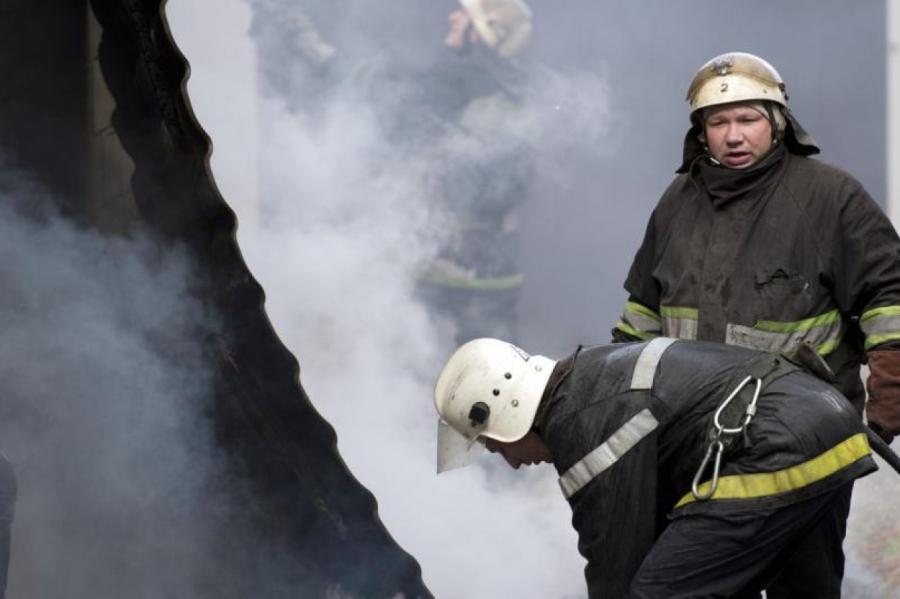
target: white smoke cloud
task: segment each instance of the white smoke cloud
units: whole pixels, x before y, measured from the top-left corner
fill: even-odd
[[[432,383],[452,344],[450,324],[436,320],[415,297],[415,269],[439,248],[443,227],[431,197],[435,181],[464,153],[494,151],[486,147],[474,148],[466,137],[445,136],[440,143],[413,154],[386,141],[378,112],[351,91],[340,91],[314,118],[293,112],[277,99],[256,97],[256,74],[244,57],[235,62],[248,68],[224,68],[215,48],[254,53],[255,48],[248,36],[250,9],[236,0],[215,3],[220,17],[215,31],[195,25],[208,2],[171,3],[167,11],[174,37],[193,67],[188,89],[195,112],[215,144],[211,164],[224,196],[239,215],[239,241],[250,268],[266,290],[268,312],[279,334],[301,362],[303,384],[320,413],[336,428],[339,451],[357,477],[379,500],[379,515],[395,539],[420,562],[427,587],[439,597],[511,596],[522,597],[583,597],[583,559],[578,556],[568,508],[550,466],[507,474],[506,467],[487,458],[482,466],[435,476],[436,415],[431,401]],[[554,149],[575,137],[597,139],[602,130],[584,126],[603,112],[599,82],[585,78],[580,82],[547,73],[543,85],[534,87],[516,126],[524,138]],[[256,176],[246,158],[247,140],[232,135],[236,122],[243,131],[257,117],[261,133],[255,141],[264,173],[258,205],[232,190],[226,180]],[[228,89],[229,103],[221,103],[221,92]],[[386,102],[404,97],[401,89]]]
[[[211,491],[218,464],[204,410],[211,395],[211,375],[197,339],[216,329],[216,318],[190,295],[195,278],[187,253],[177,246],[164,248],[138,233],[132,238],[106,238],[56,215],[46,194],[18,180],[0,164],[3,180],[0,185],[0,319],[3,329],[0,345],[0,443],[17,471],[19,495],[14,525],[9,597],[158,597],[170,590],[191,588],[213,572],[201,548],[208,545],[212,529],[203,516],[220,498]],[[27,206],[27,218],[16,208]]]

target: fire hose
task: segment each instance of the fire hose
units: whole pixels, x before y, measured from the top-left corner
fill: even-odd
[[[867,425],[866,430],[869,444],[873,451],[877,454],[900,475],[900,456],[890,448],[890,447],[882,438],[882,437],[869,427]]]

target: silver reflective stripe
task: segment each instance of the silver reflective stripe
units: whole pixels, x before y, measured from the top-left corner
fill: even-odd
[[[616,326],[625,333],[643,339],[647,339],[659,335],[661,328],[659,315],[652,310],[636,302],[626,302],[625,308],[619,321]]]
[[[900,338],[900,306],[887,306],[868,311],[863,314],[860,319],[860,326],[866,337],[865,348],[869,349],[873,346]]]
[[[631,382],[630,389],[635,390],[647,390],[652,389],[653,382],[657,366],[660,359],[665,351],[676,339],[664,337],[658,337],[647,343],[636,361]]]
[[[786,331],[782,332],[764,330],[757,328],[733,324],[727,324],[725,343],[732,345],[773,352],[792,351],[803,341],[807,341],[813,345],[820,354],[827,355],[836,349],[841,339],[841,321],[837,319],[830,323],[803,330]]]
[[[664,335],[687,340],[697,340],[698,321],[695,319],[664,317],[662,321],[662,331]]]
[[[645,315],[634,312],[625,312],[622,317],[622,321],[640,331],[657,334],[660,332],[660,325],[659,321]]]
[[[695,308],[663,305],[660,310],[662,318],[662,334],[665,336],[689,340],[697,339],[699,311]]]
[[[628,421],[605,441],[566,471],[559,479],[559,483],[566,500],[572,496],[596,477],[614,464],[631,449],[658,426],[658,422],[649,409],[644,409]]]

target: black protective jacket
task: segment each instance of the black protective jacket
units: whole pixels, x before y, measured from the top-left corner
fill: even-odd
[[[573,524],[579,536],[579,550],[588,561],[586,576],[591,597],[625,597],[632,578],[669,517],[779,508],[832,490],[876,469],[860,420],[847,400],[830,386],[788,364],[782,357],[716,343],[688,342],[659,338],[647,343],[616,344],[583,349],[557,365],[534,422],[549,448],[563,489],[573,509]],[[691,483],[707,449],[713,412],[750,369],[766,381],[753,419],[726,454],[714,496],[699,502],[691,492]],[[708,481],[698,490],[709,491]]]
[[[900,241],[889,220],[857,181],[847,173],[816,160],[789,153],[782,145],[755,167],[743,172],[713,166],[705,156],[696,157],[687,172],[675,178],[651,216],[647,231],[624,285],[630,296],[613,336],[618,340],[648,339],[658,335],[720,342],[770,351],[791,351],[801,340],[810,342],[836,372],[838,388],[861,409],[864,394],[859,376],[859,364],[865,361],[865,351],[900,339]]]

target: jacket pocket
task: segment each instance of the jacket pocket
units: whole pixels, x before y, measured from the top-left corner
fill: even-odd
[[[810,284],[807,279],[800,274],[785,268],[777,267],[757,270],[754,276],[754,284],[756,289],[761,290],[768,290],[775,293],[799,293],[808,289]]]

